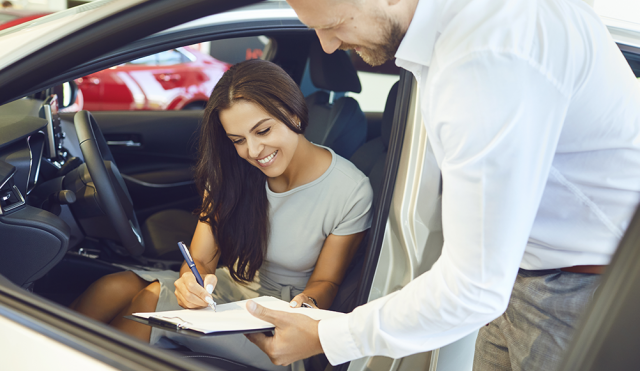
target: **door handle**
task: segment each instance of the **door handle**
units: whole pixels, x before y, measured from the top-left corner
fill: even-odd
[[[171,73],[173,74],[169,74],[161,73],[163,74],[156,75],[156,79],[162,82],[179,81],[181,78],[179,74]]]
[[[115,146],[134,147],[141,147],[141,143],[140,142],[136,142],[132,140],[124,140],[120,141],[107,141],[108,146]]]

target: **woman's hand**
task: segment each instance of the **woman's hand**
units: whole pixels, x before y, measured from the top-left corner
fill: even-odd
[[[204,287],[200,286],[196,280],[192,272],[184,272],[181,276],[174,284],[175,286],[175,294],[179,305],[186,309],[197,309],[206,307],[213,302],[211,295],[217,283],[217,277],[213,274],[209,274],[204,277]]]
[[[317,307],[311,299],[306,294],[302,293],[292,298],[294,299],[290,302],[290,306],[293,308],[297,308],[301,307],[303,303],[304,303],[308,304],[314,308],[318,308]]]

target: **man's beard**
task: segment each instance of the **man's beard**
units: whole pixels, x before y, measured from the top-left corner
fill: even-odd
[[[381,65],[387,61],[395,58],[395,55],[404,36],[400,26],[397,21],[385,17],[381,19],[381,24],[384,24],[383,37],[383,41],[380,43],[375,43],[372,48],[349,44],[342,44],[338,49],[345,50],[351,50],[357,48],[356,53],[368,64],[372,66],[377,66]]]

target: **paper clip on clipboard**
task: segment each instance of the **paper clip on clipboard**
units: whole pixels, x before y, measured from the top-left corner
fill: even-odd
[[[190,323],[181,319],[180,317],[168,317],[152,316],[148,318],[149,324],[153,324],[178,330],[186,330],[190,329],[188,325]]]

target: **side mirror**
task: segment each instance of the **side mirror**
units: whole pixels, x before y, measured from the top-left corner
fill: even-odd
[[[73,81],[69,81],[57,86],[53,87],[53,94],[57,94],[59,104],[59,108],[62,109],[69,107],[75,103],[77,97],[78,91],[78,85]]]

